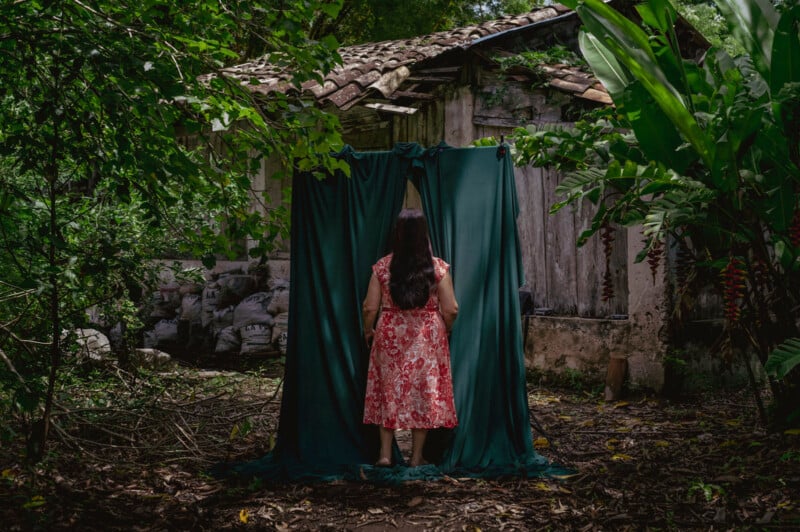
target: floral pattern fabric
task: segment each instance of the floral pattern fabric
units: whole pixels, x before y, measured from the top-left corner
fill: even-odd
[[[452,428],[458,424],[454,405],[449,346],[444,321],[439,311],[439,301],[435,290],[423,308],[405,310],[399,309],[392,301],[389,288],[389,269],[391,254],[379,260],[373,267],[373,273],[381,283],[382,303],[371,350],[363,421],[367,424],[376,424],[392,429],[428,429],[441,427]],[[449,270],[449,265],[441,259],[433,257],[437,285]]]

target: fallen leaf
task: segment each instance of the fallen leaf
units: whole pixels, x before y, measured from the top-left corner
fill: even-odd
[[[795,428],[793,429],[789,429],[784,431],[784,434],[789,435],[800,435],[800,428]]]
[[[633,459],[633,457],[629,455],[620,453],[616,454],[615,454],[610,458],[614,461],[628,461]]]
[[[547,438],[541,437],[539,437],[534,440],[533,444],[535,448],[540,449],[549,448],[550,446],[549,442]]]
[[[31,498],[27,503],[23,504],[23,508],[28,509],[43,506],[46,502],[43,496],[37,495]]]
[[[621,401],[616,403],[612,406],[616,409],[619,408],[623,408],[629,406],[630,404],[629,402],[625,401]]]
[[[248,510],[244,509],[241,509],[239,513],[239,521],[244,524],[247,524],[249,518],[249,514]]]
[[[543,482],[537,482],[534,487],[538,490],[540,491],[544,491],[548,492],[551,491],[551,488]]]
[[[415,507],[419,505],[423,502],[423,498],[419,496],[417,496],[413,498],[407,503],[408,508],[409,507]]]

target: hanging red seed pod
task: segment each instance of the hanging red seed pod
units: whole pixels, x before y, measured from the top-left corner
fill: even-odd
[[[600,231],[601,235],[601,240],[603,247],[604,254],[607,262],[609,262],[613,249],[613,243],[615,239],[614,233],[614,229],[609,223],[604,223],[601,227]]]
[[[601,227],[600,233],[605,259],[605,272],[603,278],[602,298],[603,302],[611,300],[614,296],[613,278],[610,270],[611,256],[613,251],[614,233],[614,229],[606,222]]]
[[[656,275],[663,256],[664,248],[664,243],[660,240],[654,240],[652,245],[647,252],[647,261],[650,267],[653,283],[655,284]]]
[[[722,290],[725,317],[731,323],[736,323],[739,319],[741,315],[741,300],[745,294],[745,273],[743,261],[737,257],[731,256],[729,261],[719,274],[723,285]]]
[[[614,292],[613,279],[610,270],[607,268],[604,274],[603,278],[602,301],[606,302],[614,298]]]

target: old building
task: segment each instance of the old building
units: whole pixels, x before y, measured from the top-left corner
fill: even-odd
[[[546,53],[558,45],[578,51],[576,43],[580,21],[575,13],[562,6],[556,5],[471,26],[402,40],[362,44],[339,49],[343,63],[326,76],[322,85],[314,81],[302,85],[303,95],[340,118],[345,142],[360,151],[389,150],[396,142],[414,142],[427,147],[443,142],[453,146],[467,146],[480,138],[508,139],[515,128],[532,123],[570,123],[579,110],[612,103],[606,91],[584,66],[569,65]],[[615,232],[613,250],[608,262],[614,297],[603,300],[603,279],[607,262],[600,239],[592,239],[584,246],[576,249],[577,236],[587,228],[593,214],[590,205],[549,215],[550,206],[557,201],[555,190],[561,176],[548,168],[520,167],[515,171],[521,213],[518,220],[527,285],[522,288],[532,295],[531,316],[525,317],[526,357],[530,365],[556,371],[566,368],[603,377],[610,359],[624,359],[631,382],[657,390],[663,386],[662,360],[666,349],[660,334],[665,317],[663,273],[652,274],[648,265],[633,263],[641,240],[638,229],[620,229]],[[242,79],[253,92],[268,97],[271,92],[296,90],[289,81],[289,75],[262,58],[227,69],[224,74]],[[277,190],[288,184],[270,180],[274,165],[266,160],[256,186],[278,198]],[[531,51],[543,52],[539,63],[520,61],[515,67],[503,59]],[[411,186],[405,202],[414,206],[419,200]],[[288,258],[288,253],[274,257],[276,265]]]

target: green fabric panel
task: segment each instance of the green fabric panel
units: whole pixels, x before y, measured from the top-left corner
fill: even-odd
[[[523,282],[521,256],[516,223],[518,208],[512,160],[506,147],[491,147],[454,149],[441,145],[427,152],[424,175],[415,179],[430,226],[433,251],[450,263],[459,311],[451,336],[451,356],[456,407],[459,423],[451,435],[436,434],[430,445],[446,444],[440,468],[444,470],[490,470],[536,469],[546,466],[546,461],[533,451],[528,408],[518,291]]]
[[[373,263],[384,253],[392,225],[401,207],[407,181],[408,161],[396,157],[390,152],[376,152],[365,156],[346,149],[340,154],[351,164],[351,178],[336,174],[319,182],[308,175],[299,176],[293,183],[292,215],[290,312],[283,398],[275,457],[286,466],[324,470],[342,464],[371,463],[377,451],[377,430],[362,424],[368,353],[361,332],[360,303],[365,295]]]

